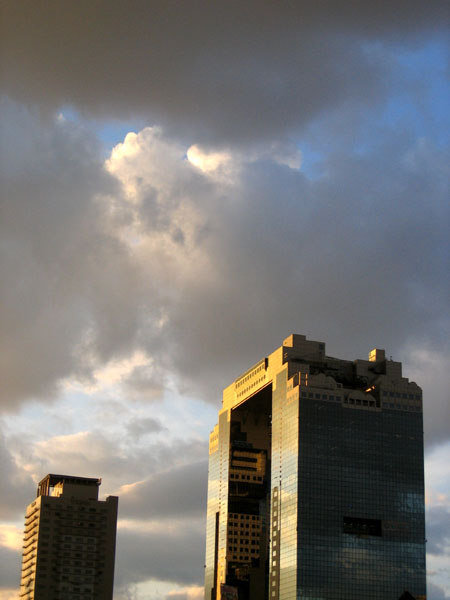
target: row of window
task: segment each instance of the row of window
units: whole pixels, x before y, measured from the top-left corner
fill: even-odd
[[[229,548],[228,548],[230,552],[238,552],[242,555],[243,554],[249,554],[258,555],[259,553],[259,549],[255,548],[239,548],[239,550],[237,546],[229,546]],[[239,560],[238,556],[234,555],[233,554],[232,559],[237,560]]]
[[[265,369],[265,364],[261,364],[244,377],[243,377],[236,382],[236,388],[240,387],[246,382],[253,378],[256,374],[264,369]]]
[[[390,391],[391,392],[383,391],[382,390],[382,394],[384,397],[388,396],[392,398],[400,398],[412,400],[420,400],[422,395],[418,394],[412,394],[402,393]]]
[[[302,391],[301,394],[301,398],[306,398],[320,400],[324,400],[340,402],[341,400],[341,396],[335,395],[325,394],[321,393],[317,393]]]
[[[344,398],[344,404],[354,405],[359,406],[363,406],[368,407],[375,408],[375,401],[356,398],[357,399],[353,398],[349,397],[351,398]]]
[[[247,546],[249,545],[254,546],[258,546],[259,544],[259,538],[250,540],[249,539],[235,538],[232,537],[228,540],[230,544],[238,544],[242,546]]]
[[[261,482],[263,481],[263,477],[259,476],[242,474],[240,473],[230,473],[230,479],[246,481],[252,481]]]
[[[229,523],[229,528],[230,532],[235,530],[241,532],[241,534],[248,534],[252,533],[252,536],[255,532],[255,531],[259,531],[261,527],[257,524],[239,523],[240,524]],[[250,530],[250,529],[254,530],[251,533]]]
[[[67,541],[71,541],[75,543],[85,543],[83,544],[90,543],[95,543],[96,539],[97,538],[74,535],[64,535],[64,540]]]
[[[341,396],[333,394],[328,394],[315,392],[311,392],[301,391],[300,398],[304,398],[320,400],[325,400],[339,402],[341,401]],[[382,394],[385,397],[404,399],[419,401],[421,400],[421,394],[410,394],[395,392],[389,392],[383,391]],[[344,398],[344,404],[346,401]]]
[[[265,376],[259,378],[253,382],[247,387],[236,395],[239,397],[240,397],[248,393],[250,390],[263,382],[265,378]]]
[[[393,403],[391,402],[383,402],[383,408],[387,408],[397,410],[404,410],[414,412],[421,412],[422,409],[420,405],[413,405],[409,404],[409,405]]]

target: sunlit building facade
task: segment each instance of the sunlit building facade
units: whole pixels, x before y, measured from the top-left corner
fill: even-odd
[[[98,489],[101,483],[101,479],[49,474],[39,483],[36,498],[27,508],[25,519],[20,599],[27,600],[113,600],[113,587],[118,497],[108,496],[105,501],[98,501]]]
[[[386,358],[383,350],[372,350],[368,360],[349,361],[326,356],[324,343],[307,340],[303,335],[290,335],[282,346],[244,373],[224,390],[222,408],[210,439],[205,585],[205,600],[224,600],[229,597],[245,600],[397,600],[406,592],[418,600],[426,599],[424,506],[422,393],[418,385],[402,376],[401,363]]]

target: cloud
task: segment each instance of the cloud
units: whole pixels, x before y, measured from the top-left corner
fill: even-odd
[[[426,527],[427,533],[427,538],[429,542],[427,546],[427,552],[432,554],[439,555],[446,554],[450,557],[450,506],[431,506],[427,511]]]
[[[66,123],[45,124],[34,114],[4,101],[5,118],[1,125],[8,152],[2,153],[1,167],[2,187],[1,199],[2,211],[1,230],[2,248],[0,268],[2,273],[2,311],[3,329],[0,366],[3,383],[1,397],[3,405],[13,408],[25,397],[55,397],[58,381],[72,373],[89,376],[96,367],[98,356],[104,361],[111,357],[111,344],[120,352],[128,351],[135,329],[127,317],[133,319],[136,311],[125,308],[136,302],[135,286],[139,287],[134,267],[126,249],[105,231],[94,198],[97,194],[113,192],[116,184],[103,169],[96,140],[86,131]],[[121,286],[127,286],[129,294],[118,293]]]
[[[203,505],[203,496],[206,492],[205,458],[207,454],[207,441],[193,438],[177,439],[170,435],[157,419],[150,417],[139,419],[135,417],[112,426],[108,422],[102,431],[95,428],[70,434],[45,437],[41,440],[28,439],[19,432],[8,437],[6,441],[11,451],[4,451],[1,474],[10,482],[2,498],[0,518],[22,518],[26,506],[31,502],[38,482],[48,473],[62,473],[90,477],[101,477],[103,481],[100,491],[101,496],[112,494],[121,496],[121,510],[125,516],[146,518],[159,513],[174,514],[181,494],[186,494],[185,503],[186,511],[191,515]],[[164,503],[165,492],[176,495]],[[155,500],[150,504],[144,493],[150,494]],[[123,499],[120,489],[124,485]],[[160,432],[166,432],[162,438]]]
[[[209,153],[204,151],[197,145],[193,145],[188,148],[186,155],[190,163],[197,167],[203,172],[207,174],[214,174],[218,171],[224,171],[225,175],[230,168],[231,158],[230,154],[223,152],[211,152]]]
[[[95,383],[89,386],[84,386],[84,391],[91,392],[95,392],[101,389],[116,386],[125,379],[129,378],[137,369],[150,366],[149,358],[137,350],[131,357],[117,360],[113,360],[93,372],[92,377]]]
[[[149,417],[139,418],[135,418],[130,421],[126,424],[126,428],[129,435],[136,439],[140,439],[143,435],[144,436],[154,433],[158,433],[163,431],[167,431],[167,428],[162,425],[159,420]]]
[[[16,463],[15,458],[9,450],[6,443],[6,438],[0,430],[0,475],[1,481],[7,482],[2,491],[0,498],[0,520],[5,520],[23,517],[25,507],[33,496],[27,496],[27,492],[34,487],[31,479],[28,473]],[[11,540],[11,530],[8,529],[2,533],[6,535],[8,540]],[[3,540],[3,544],[10,546],[11,542]]]
[[[207,460],[180,466],[156,473],[144,481],[125,486],[118,491],[121,501],[121,508],[120,512],[121,518],[135,519],[174,518],[187,516],[200,517],[204,515],[206,510],[207,468]]]
[[[179,523],[174,527],[160,527],[155,531],[148,530],[143,531],[133,528],[119,528],[118,535],[116,566],[116,588],[118,592],[131,584],[154,579],[179,583],[183,585],[194,584],[198,585],[202,583],[203,577],[204,551],[204,524],[203,519],[201,525],[192,526],[185,521],[181,527]]]
[[[448,600],[449,596],[448,596],[443,588],[430,582],[427,585],[427,593],[428,591],[427,597],[430,600]]]
[[[89,477],[98,477],[100,473],[105,477],[113,475],[120,476],[131,469],[133,464],[133,457],[125,455],[120,447],[115,444],[113,440],[98,431],[84,431],[68,435],[55,436],[44,441],[37,442],[32,449],[33,457],[28,467],[33,473],[34,477],[39,479],[47,472],[59,473],[64,472]]]
[[[428,501],[429,505],[434,506],[444,504],[448,502],[450,497],[450,441],[435,446],[431,446],[430,450],[425,457],[425,465],[427,477],[426,482],[428,490]]]
[[[450,384],[450,375],[447,368],[449,354],[445,351],[439,351],[425,346],[416,348],[406,348],[404,352],[405,357],[404,366],[405,372],[418,375],[413,376],[422,388],[424,396],[424,425],[427,447],[433,447],[448,439],[450,428],[449,394]]]
[[[4,311],[6,323],[3,401],[8,407],[31,396],[50,397],[61,381],[85,379],[87,387],[118,368],[124,393],[151,400],[159,397],[170,379],[182,390],[217,403],[222,390],[244,367],[279,345],[285,334],[296,331],[327,342],[329,354],[363,358],[371,347],[382,346],[395,358],[406,349],[417,358],[413,370],[423,369],[419,348],[434,347],[426,359],[428,372],[439,375],[438,363],[450,353],[443,332],[449,328],[447,309],[447,206],[444,191],[446,178],[444,152],[437,146],[387,128],[377,144],[361,153],[348,145],[321,156],[321,177],[312,179],[280,162],[278,154],[255,154],[251,161],[232,153],[237,169],[228,181],[214,180],[185,159],[189,147],[171,139],[159,128],[147,128],[136,134],[130,134],[114,150],[103,168],[86,132],[73,124],[56,123],[44,131],[42,122],[30,113],[21,118],[10,107],[17,137],[34,130],[28,149],[33,168],[23,176],[30,186],[16,191],[13,176],[6,173],[8,183],[4,215]],[[423,375],[437,399],[426,401],[442,408],[446,386],[430,375]],[[449,431],[440,421],[438,436],[443,440]],[[134,364],[140,355],[146,361]]]
[[[17,596],[17,590],[15,587],[14,589],[10,588],[11,589],[0,589],[0,600],[16,600]]]
[[[184,239],[192,239],[191,245],[178,248],[170,239],[170,228],[150,232],[151,244],[144,239],[134,250],[155,276],[163,259],[169,267],[160,278],[160,290],[167,284],[166,273],[183,291],[181,302],[167,302],[159,359],[182,378],[184,385],[205,396],[219,398],[220,388],[237,374],[240,365],[256,361],[255,347],[271,349],[280,343],[280,330],[309,332],[326,341],[341,340],[334,353],[360,352],[363,357],[369,348],[380,344],[399,354],[407,343],[412,355],[427,340],[438,340],[443,326],[448,327],[445,315],[447,290],[442,251],[447,236],[437,217],[440,213],[444,223],[446,208],[441,204],[442,176],[440,151],[423,145],[418,148],[410,138],[398,139],[388,136],[383,145],[360,157],[346,149],[323,160],[326,177],[310,182],[302,173],[288,172],[274,161],[256,160],[252,163],[240,162],[240,172],[230,184],[207,188],[207,197],[193,189],[194,181],[181,160],[171,162],[171,183],[152,185],[152,174],[140,181],[141,187],[152,186],[155,204],[167,190],[192,189],[185,201],[184,221],[177,216],[179,206],[165,202],[167,223],[175,219]],[[448,351],[444,343],[427,361],[428,373],[427,413],[438,413],[429,407],[445,405],[445,389],[438,364]],[[133,163],[152,162],[156,139],[147,132],[138,133],[140,149],[131,162],[112,157],[116,174],[128,181],[125,171],[136,172]],[[411,157],[419,154],[437,169],[433,178],[411,171]],[[207,234],[199,244],[191,228],[193,213],[200,229],[207,227]],[[424,360],[418,359],[406,374],[413,376],[419,371],[424,372]],[[449,433],[444,419],[429,419],[440,424],[440,440]],[[155,242],[158,240],[157,271],[152,268]],[[421,198],[426,196],[433,209],[429,215]],[[394,164],[389,164],[392,155],[401,157]]]
[[[3,524],[0,533],[0,545],[16,551],[22,549],[23,535],[23,531],[15,526]]]
[[[244,152],[235,147],[231,150],[214,151],[214,149],[205,149],[196,144],[189,147],[186,153],[187,160],[217,183],[232,184],[238,179],[244,166],[261,161],[268,161],[283,165],[295,170],[299,170],[302,163],[302,153],[294,143],[285,141],[273,141],[269,144],[255,145],[252,149],[246,148]]]
[[[207,140],[251,140],[290,134],[317,116],[338,106],[376,103],[386,92],[393,66],[380,49],[381,44],[397,47],[416,47],[445,30],[448,14],[445,1],[437,0],[427,3],[398,0],[389,4],[389,11],[383,4],[348,1],[338,9],[333,1],[276,5],[248,2],[245,8],[227,2],[217,6],[204,2],[183,6],[166,2],[140,3],[130,11],[119,0],[91,5],[71,2],[52,7],[51,14],[32,4],[23,9],[11,2],[4,7],[2,38],[2,82],[7,93],[20,100],[33,102],[51,110],[69,102],[87,113],[125,118],[132,114],[140,113],[182,135],[193,132]],[[371,45],[377,47],[378,52],[368,52]]]
[[[166,600],[202,600],[204,593],[204,588],[197,586],[193,586],[191,587],[185,588],[181,590],[173,591],[169,592],[165,599]]]
[[[0,595],[2,592],[2,588],[12,588],[18,585],[20,581],[21,559],[20,553],[16,550],[12,550],[9,548],[4,546],[0,546]],[[6,596],[7,589],[4,590]]]

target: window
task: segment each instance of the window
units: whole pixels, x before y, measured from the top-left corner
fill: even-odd
[[[355,535],[376,536],[382,536],[381,525],[381,520],[376,519],[372,519],[352,517],[343,517],[343,533],[351,534]]]

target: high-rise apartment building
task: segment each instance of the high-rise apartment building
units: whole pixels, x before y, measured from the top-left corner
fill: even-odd
[[[20,598],[26,600],[112,600],[113,588],[118,498],[110,495],[105,501],[98,501],[98,489],[101,483],[101,479],[49,474],[38,484],[37,497],[26,509]]]
[[[229,597],[249,600],[397,600],[406,592],[417,600],[426,598],[424,505],[422,393],[418,385],[402,376],[401,363],[386,358],[383,350],[371,350],[368,360],[351,361],[326,356],[324,343],[307,340],[303,335],[290,335],[280,348],[253,366],[225,389],[217,424],[210,436],[205,591],[205,600],[224,600]]]

